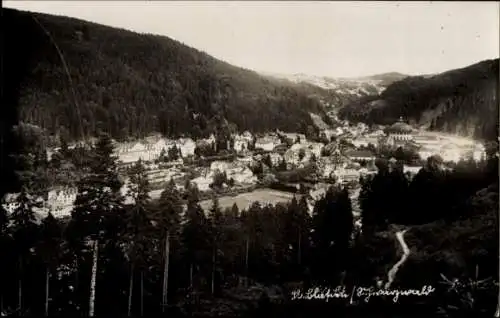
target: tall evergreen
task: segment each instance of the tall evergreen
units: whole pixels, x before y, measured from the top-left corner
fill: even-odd
[[[171,179],[166,185],[160,196],[154,219],[158,223],[157,227],[161,230],[163,236],[165,235],[165,231],[168,230],[171,236],[177,236],[180,229],[181,217],[183,213],[183,205],[181,192],[177,188],[175,182]]]
[[[184,216],[182,232],[182,240],[184,260],[189,269],[189,286],[194,287],[198,287],[201,281],[196,279],[198,286],[195,286],[195,278],[200,277],[201,271],[205,270],[210,271],[202,267],[203,264],[210,264],[210,246],[209,239],[210,235],[208,223],[204,212],[199,203],[199,199],[198,195],[199,191],[196,186],[192,185],[188,190],[187,196],[188,200],[186,211]]]
[[[219,265],[219,256],[221,252],[223,236],[223,215],[217,197],[212,198],[212,206],[208,213],[207,217],[210,228],[210,243],[212,251],[212,257],[211,262],[212,266],[211,277],[211,291],[214,295],[216,287],[217,274]]]
[[[61,248],[63,236],[62,227],[59,221],[50,213],[42,221],[40,232],[40,240],[37,245],[37,254],[40,256],[45,267],[45,314],[49,315],[49,303],[51,287],[50,281],[53,276],[57,277],[57,267],[59,263],[62,250]]]
[[[163,309],[167,305],[168,297],[168,287],[169,283],[168,279],[170,267],[171,250],[177,251],[179,246],[181,225],[181,219],[183,212],[183,204],[181,194],[177,188],[175,182],[171,179],[167,184],[161,194],[153,217],[156,229],[155,240],[158,244],[158,249],[163,252],[159,253],[163,257],[160,263],[163,264],[163,302],[162,300]]]
[[[88,239],[92,240],[108,238],[112,235],[118,235],[120,220],[124,220],[121,217],[123,198],[121,192],[122,183],[118,176],[116,158],[113,154],[113,148],[110,136],[102,134],[96,145],[91,148],[89,167],[89,171],[83,175],[77,184],[78,192],[71,215],[71,234],[81,242]]]
[[[148,179],[145,168],[140,159],[129,171],[129,184],[128,197],[133,201],[130,205],[126,207],[126,232],[124,236],[126,248],[126,256],[130,264],[130,268],[128,308],[127,312],[129,316],[132,314],[132,305],[134,286],[134,275],[137,269],[141,274],[141,279],[143,271],[147,269],[147,256],[151,250],[151,239],[148,237],[152,231],[152,225],[150,217],[150,195],[149,197],[150,188]]]
[[[16,173],[20,182],[20,191],[15,197],[14,202],[15,208],[10,216],[10,220],[12,224],[11,230],[16,253],[17,267],[19,272],[18,277],[18,309],[23,309],[23,277],[26,276],[25,269],[34,255],[34,248],[39,238],[39,230],[37,217],[37,213],[42,212],[43,205],[43,201],[47,194],[48,189],[47,172],[47,160],[45,150],[43,147],[43,136],[41,130],[35,126],[22,123],[14,128],[14,129],[22,145],[22,150],[15,157],[18,169]]]
[[[340,271],[345,269],[346,262],[348,257],[348,249],[353,227],[352,209],[347,190],[332,186],[328,190],[325,197],[316,202],[313,213],[313,223],[314,233],[313,237],[315,260],[315,272],[316,279],[323,280],[333,283]]]
[[[80,270],[87,267],[90,263],[88,251],[97,242],[100,251],[99,258],[105,260],[104,264],[100,262],[98,276],[112,277],[116,272],[110,269],[105,271],[107,266],[120,262],[121,252],[120,237],[124,230],[123,199],[121,192],[122,183],[118,176],[116,159],[113,155],[113,146],[109,135],[102,134],[96,144],[92,146],[86,154],[88,161],[86,169],[80,170],[83,174],[77,184],[78,191],[71,215],[71,219],[66,232]],[[82,288],[82,284],[87,284],[87,271],[83,271],[83,279],[77,280],[81,283],[77,286],[77,292],[80,296],[77,300],[81,307],[86,300],[86,294]],[[102,288],[109,290],[110,285],[102,284]],[[112,302],[105,305],[112,306]]]

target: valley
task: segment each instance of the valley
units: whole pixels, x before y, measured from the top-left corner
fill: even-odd
[[[442,276],[498,281],[498,58],[439,73],[414,76],[391,72],[353,78],[257,72],[230,64],[167,36],[139,33],[73,18],[11,9],[2,10],[5,28],[20,31],[6,35],[6,74],[9,79],[0,138],[2,175],[0,223],[0,256],[3,260],[0,312],[14,315],[98,312],[132,316],[180,314],[199,317],[264,315],[305,317],[321,307],[344,317],[359,310],[371,318],[376,310],[386,317],[408,304],[430,315],[460,299],[434,283]],[[288,301],[296,289],[369,286],[383,293],[396,289],[420,290],[424,284],[438,291],[422,300],[410,297],[395,305],[389,296],[350,304]],[[465,290],[473,315],[488,307],[497,297],[491,286],[483,292]]]

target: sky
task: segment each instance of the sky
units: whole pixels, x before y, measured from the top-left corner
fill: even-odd
[[[499,2],[342,2],[338,1],[326,2],[217,1],[22,1],[3,1],[4,7],[22,10],[68,16],[143,33],[150,33],[167,36],[232,64],[265,73],[295,74],[300,73],[311,75],[335,77],[351,77],[364,76],[394,71],[410,75],[431,74],[462,67],[487,59],[499,58]]]

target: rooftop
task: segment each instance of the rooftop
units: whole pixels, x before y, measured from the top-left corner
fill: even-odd
[[[402,117],[400,117],[400,118],[397,122],[392,125],[388,127],[383,131],[386,133],[409,133],[413,132],[413,128],[409,125],[403,121]]]
[[[371,151],[365,150],[350,150],[345,153],[346,156],[353,157],[374,157],[374,155]]]

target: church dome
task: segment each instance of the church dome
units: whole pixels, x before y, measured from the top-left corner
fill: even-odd
[[[409,125],[404,122],[403,121],[401,117],[399,120],[399,121],[388,127],[383,131],[386,133],[398,134],[403,133],[411,133],[413,130],[413,128]]]

